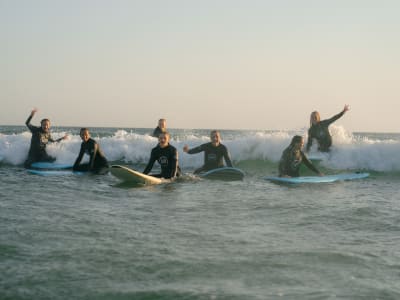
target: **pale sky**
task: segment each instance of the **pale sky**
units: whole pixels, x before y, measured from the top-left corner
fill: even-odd
[[[399,132],[400,94],[400,0],[314,0],[158,0],[127,1],[71,0],[0,0],[0,125],[23,125],[33,107],[40,109],[32,123],[39,123],[41,118],[48,117],[54,126],[155,127],[159,117],[165,117],[169,128],[260,129],[296,129],[309,126],[309,114],[317,109],[324,120],[342,110],[345,104],[350,104],[350,111],[336,123],[350,131]]]

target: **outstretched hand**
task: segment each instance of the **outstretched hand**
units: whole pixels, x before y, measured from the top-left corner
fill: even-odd
[[[38,110],[37,108],[33,108],[31,112],[31,116],[34,116],[35,114]]]
[[[347,103],[344,107],[343,111],[346,112],[350,109],[348,104]]]
[[[184,145],[183,150],[183,151],[187,153],[189,150],[189,149],[188,145]]]

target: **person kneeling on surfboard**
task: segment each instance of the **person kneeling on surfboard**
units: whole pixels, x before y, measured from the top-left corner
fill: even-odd
[[[279,164],[279,177],[300,177],[299,171],[301,163],[304,163],[308,168],[316,173],[321,176],[323,175],[312,163],[307,157],[302,150],[304,143],[303,137],[297,135],[292,138],[290,145],[283,151]]]
[[[159,141],[158,145],[152,149],[150,158],[148,163],[143,173],[148,174],[151,170],[156,160],[161,165],[161,174],[151,174],[151,176],[162,178],[169,179],[180,176],[180,171],[178,163],[178,154],[177,149],[173,146],[169,144],[170,136],[169,132],[162,132],[158,137]]]
[[[233,167],[228,151],[226,146],[220,143],[221,138],[220,136],[220,132],[216,130],[212,130],[210,136],[211,142],[203,144],[190,150],[187,144],[184,146],[183,151],[189,154],[194,154],[204,152],[204,165],[193,172],[197,174],[203,171],[207,171],[218,168],[223,167],[223,160],[224,158],[228,167]]]
[[[90,138],[90,134],[88,128],[81,128],[80,132],[80,136],[82,140],[80,151],[78,156],[74,164],[73,169],[75,171],[88,171],[92,172],[96,174],[107,174],[109,166],[106,158],[100,148],[98,144],[94,139]],[[80,163],[85,153],[89,155],[90,157],[89,163],[81,164]]]
[[[30,167],[32,163],[37,162],[53,162],[57,159],[47,154],[46,150],[46,146],[48,142],[58,142],[68,137],[66,135],[63,137],[56,140],[52,139],[50,132],[50,119],[41,119],[41,127],[33,126],[30,122],[37,111],[37,109],[33,109],[30,115],[25,123],[26,125],[32,133],[31,143],[27,159],[24,164],[26,168]]]

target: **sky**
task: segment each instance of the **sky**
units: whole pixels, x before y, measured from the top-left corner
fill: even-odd
[[[332,1],[316,0],[148,0],[144,1],[100,0],[0,0],[0,125],[23,125],[33,108],[39,109],[32,124],[48,117],[56,126],[154,128],[159,118],[166,118],[168,128],[194,128],[290,130],[308,127],[310,112],[318,110],[323,120],[341,111],[346,103],[350,105],[350,111],[336,123],[351,132],[397,132],[399,128],[400,96],[400,0],[336,0]]]

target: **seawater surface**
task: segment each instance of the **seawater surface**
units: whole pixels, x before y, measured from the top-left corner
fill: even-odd
[[[304,132],[236,131],[222,131],[223,143],[229,147],[234,164],[247,174],[243,181],[211,181],[197,178],[190,173],[202,163],[202,155],[188,155],[180,151],[185,143],[193,146],[208,140],[208,130],[172,130],[172,144],[178,148],[184,176],[176,182],[150,187],[121,187],[114,176],[73,175],[44,177],[28,174],[22,165],[29,147],[30,133],[23,127],[3,126],[0,136],[0,273],[0,299],[400,299],[400,207],[398,193],[399,165],[400,136],[395,134],[363,133],[348,133],[339,127],[333,127],[335,145],[330,155],[318,165],[326,174],[358,171],[371,172],[368,179],[326,184],[279,185],[264,181],[263,176],[275,175],[280,154],[294,133]],[[152,130],[92,128],[92,133],[111,162],[142,170],[157,140],[147,135]],[[69,140],[49,146],[49,152],[56,156],[58,162],[72,162],[79,151],[80,140],[76,128],[54,128],[53,135],[71,134]]]

